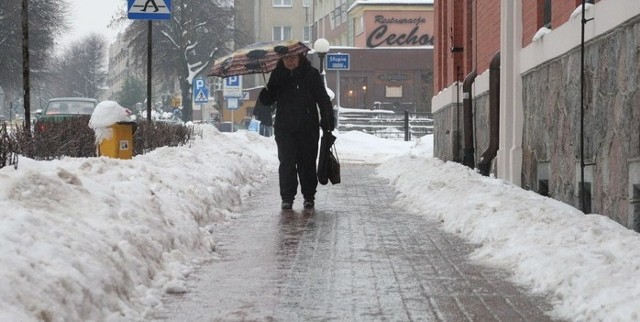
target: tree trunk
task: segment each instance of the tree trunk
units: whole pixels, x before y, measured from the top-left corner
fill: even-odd
[[[184,78],[180,81],[180,85],[182,94],[182,103],[183,107],[182,112],[182,119],[184,122],[193,121],[192,95],[191,90],[191,85],[188,80],[188,79]]]

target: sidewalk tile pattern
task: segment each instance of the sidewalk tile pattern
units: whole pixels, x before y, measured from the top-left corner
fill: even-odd
[[[190,292],[182,296],[166,295],[164,309],[153,314],[156,321],[506,321],[551,321],[546,313],[551,307],[544,299],[530,294],[509,282],[509,272],[472,264],[466,258],[475,246],[441,230],[437,222],[406,213],[394,206],[395,192],[385,181],[374,176],[374,165],[342,165],[342,184],[319,186],[314,214],[302,214],[302,200],[296,200],[293,212],[280,213],[276,174],[247,202],[245,211],[229,225],[223,225],[214,232],[220,259],[206,264],[190,278],[188,285]]]

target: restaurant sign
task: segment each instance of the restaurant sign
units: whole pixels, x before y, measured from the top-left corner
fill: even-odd
[[[433,45],[434,41],[434,36],[429,34],[425,29],[427,29],[427,18],[420,16],[408,16],[376,14],[375,16],[369,17],[373,29],[369,32],[366,42],[366,46],[370,48],[381,47],[414,46],[422,46]]]

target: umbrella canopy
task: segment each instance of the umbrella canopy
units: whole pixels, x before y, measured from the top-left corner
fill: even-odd
[[[301,42],[296,40],[288,40],[286,41],[264,42],[259,42],[240,49],[226,56],[216,59],[208,74],[210,76],[226,77],[239,75],[271,72],[276,66],[279,59],[286,55],[304,53],[310,50],[308,46]]]

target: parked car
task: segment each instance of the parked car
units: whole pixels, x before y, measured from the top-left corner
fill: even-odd
[[[43,110],[40,118],[47,118],[51,119],[70,117],[76,115],[91,115],[98,103],[97,99],[78,97],[62,97],[58,98],[53,98],[49,100],[47,106]]]
[[[90,116],[93,112],[98,103],[96,99],[80,97],[61,97],[57,98],[53,98],[49,100],[46,107],[40,112],[35,125],[35,131],[44,131],[48,122],[57,122],[69,118],[81,116]]]

